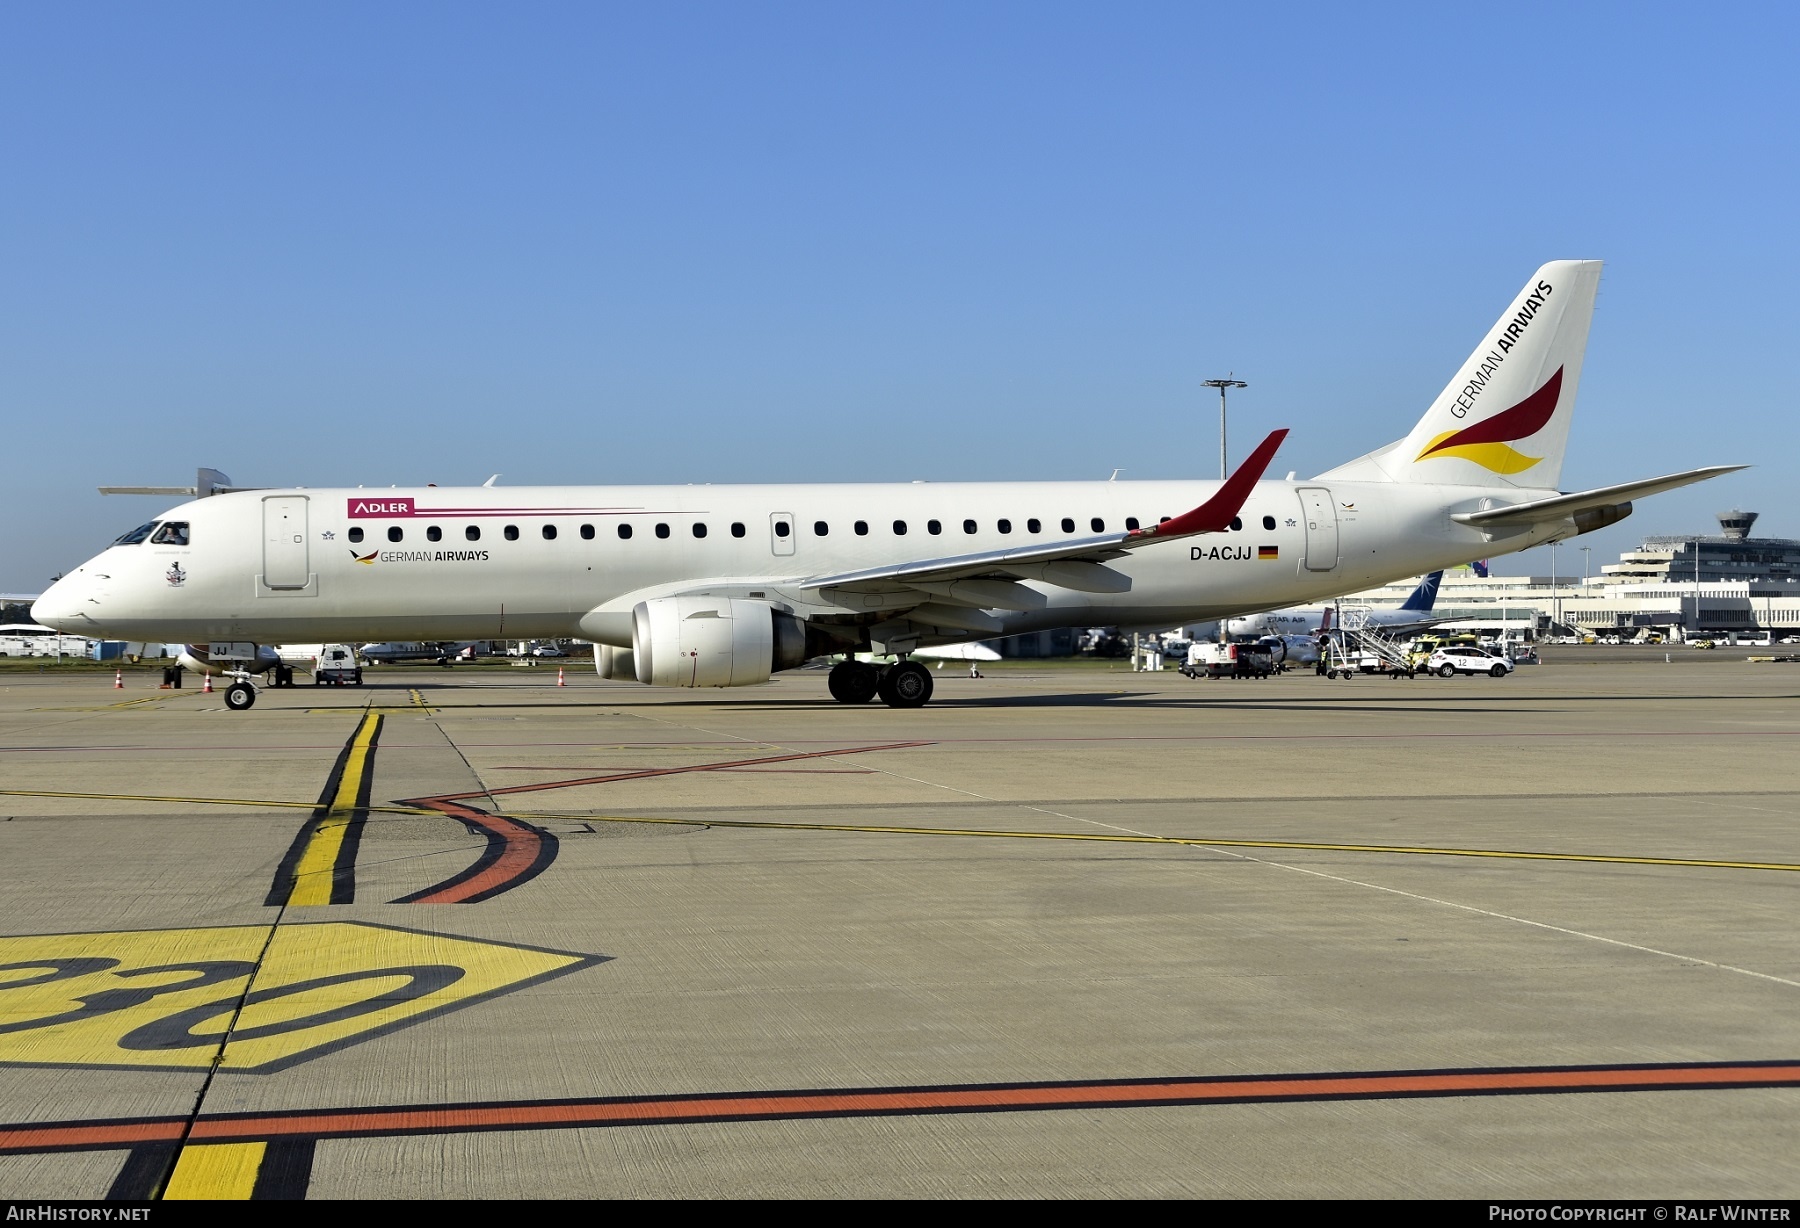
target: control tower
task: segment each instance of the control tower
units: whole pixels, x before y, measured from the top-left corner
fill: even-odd
[[[1751,528],[1759,516],[1758,512],[1746,512],[1735,509],[1728,512],[1717,513],[1716,517],[1722,530],[1722,537],[1728,541],[1743,541],[1748,538]]]

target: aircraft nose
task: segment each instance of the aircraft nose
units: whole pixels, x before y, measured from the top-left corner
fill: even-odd
[[[66,626],[75,612],[74,585],[67,580],[54,581],[48,590],[36,599],[31,608],[31,614],[34,622],[60,630],[71,630]]]

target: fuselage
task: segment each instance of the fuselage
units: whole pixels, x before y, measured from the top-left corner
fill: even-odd
[[[1217,482],[1091,482],[257,490],[192,500],[156,518],[163,528],[107,550],[60,579],[34,606],[34,618],[65,631],[103,638],[256,641],[465,640],[569,636],[629,646],[633,605],[656,596],[700,594],[766,601],[801,618],[879,618],[882,596],[806,588],[808,578],[1152,526],[1202,503],[1220,487]],[[1041,609],[990,611],[1008,634],[1085,624],[1163,627],[1317,600],[1560,536],[1568,530],[1546,525],[1496,543],[1448,518],[1493,498],[1512,504],[1542,492],[1413,484],[1285,480],[1257,483],[1231,530],[1148,544],[1108,564],[1131,579],[1129,592],[1100,594],[1026,580],[1047,598]],[[990,637],[989,631],[935,637],[937,642]]]

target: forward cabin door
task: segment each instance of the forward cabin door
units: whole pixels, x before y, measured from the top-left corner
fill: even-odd
[[[1335,568],[1339,560],[1339,528],[1331,492],[1322,487],[1301,487],[1297,489],[1306,528],[1305,569],[1311,571],[1328,571]]]
[[[308,552],[308,496],[273,496],[263,499],[264,518],[263,585],[271,589],[301,590],[307,587],[311,577]]]

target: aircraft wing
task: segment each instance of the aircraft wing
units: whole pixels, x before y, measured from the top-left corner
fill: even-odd
[[[1085,592],[1116,593],[1130,591],[1130,578],[1103,564],[1149,544],[1226,529],[1238,514],[1288,432],[1284,429],[1272,432],[1204,504],[1158,525],[1119,533],[1074,538],[1021,547],[925,559],[897,565],[807,578],[800,583],[801,589],[864,593],[915,591],[923,599],[933,597],[980,608],[1029,610],[1046,604],[1042,595],[1015,582],[1028,579]]]
[[[1578,513],[1628,504],[1633,500],[1744,469],[1746,464],[1708,467],[1636,482],[1622,484],[1501,507],[1451,515],[1453,521],[1482,529],[1522,527],[1569,518]]]

